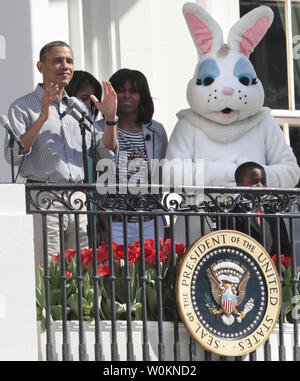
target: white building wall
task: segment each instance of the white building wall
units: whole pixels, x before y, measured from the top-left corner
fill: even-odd
[[[119,68],[124,67],[140,70],[147,76],[155,104],[154,118],[163,123],[169,136],[177,122],[176,114],[180,109],[188,107],[186,99],[186,85],[193,74],[197,59],[196,50],[188,31],[182,12],[183,0],[9,0],[0,0],[0,115],[7,114],[10,103],[20,96],[33,90],[37,83],[41,81],[41,76],[35,67],[41,47],[49,41],[62,40],[69,42],[74,51],[75,68],[89,71],[100,80],[107,79]],[[219,22],[226,32],[238,17],[238,0],[198,0]],[[1,148],[0,157],[0,182],[11,182],[10,169],[4,160]],[[4,130],[0,129],[0,142],[4,141]]]
[[[0,236],[1,240],[0,257],[0,361],[33,361],[38,360],[38,347],[36,313],[35,290],[35,271],[33,251],[34,250],[33,239],[33,215],[26,215],[25,194],[25,187],[21,184],[0,184]],[[14,202],[7,202],[11,198]]]

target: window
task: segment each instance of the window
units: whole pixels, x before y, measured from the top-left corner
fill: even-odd
[[[281,0],[277,1],[273,0],[266,1],[260,0],[240,0],[240,12],[241,16],[258,6],[265,5],[269,6],[274,12],[274,21],[266,35],[253,52],[250,58],[256,69],[258,75],[264,85],[266,98],[265,105],[274,109],[280,109],[295,110],[300,109],[300,0]]]
[[[294,127],[300,127],[300,21],[300,0],[270,0],[266,1],[260,0],[240,0],[240,15],[242,16],[258,6],[265,5],[270,7],[274,13],[274,20],[269,30],[250,56],[250,59],[256,70],[258,77],[262,82],[265,92],[265,106],[269,107],[273,110],[273,114],[275,118],[282,127],[287,141],[291,145],[300,166],[300,129]]]

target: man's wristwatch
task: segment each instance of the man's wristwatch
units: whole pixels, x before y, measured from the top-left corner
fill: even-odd
[[[108,126],[113,126],[117,125],[118,121],[118,120],[117,116],[115,121],[109,121],[105,120],[105,124]]]

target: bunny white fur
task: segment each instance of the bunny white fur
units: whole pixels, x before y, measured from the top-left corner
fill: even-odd
[[[198,159],[204,159],[204,185],[229,186],[235,185],[234,174],[237,167],[242,163],[248,161],[256,161],[265,167],[268,186],[273,187],[294,187],[297,183],[300,175],[300,171],[291,148],[286,143],[282,131],[270,113],[270,109],[263,107],[264,99],[264,93],[263,88],[248,57],[254,48],[264,35],[271,24],[273,19],[273,13],[270,8],[264,6],[258,7],[241,18],[230,30],[227,45],[224,45],[222,31],[218,24],[205,10],[195,3],[186,3],[183,8],[183,12],[200,57],[193,77],[190,81],[187,88],[187,99],[191,109],[179,111],[178,116],[179,120],[172,133],[166,155],[166,159],[190,159],[194,162]],[[167,165],[164,169],[164,178],[168,181],[168,170]]]
[[[235,186],[234,174],[237,167],[245,161],[256,161],[265,167],[268,187],[294,187],[298,182],[300,171],[291,148],[286,143],[282,131],[270,113],[270,109],[263,107],[264,99],[263,88],[248,57],[266,32],[273,20],[273,13],[270,8],[264,6],[254,9],[239,20],[230,30],[227,45],[223,43],[222,30],[216,22],[205,10],[195,3],[186,3],[182,9],[200,58],[193,77],[187,86],[187,99],[191,109],[181,110],[177,115],[179,120],[172,133],[166,155],[167,160],[178,159],[174,172],[178,175],[182,169],[184,159],[190,159],[194,163],[192,170],[195,177],[195,164],[197,159],[204,159],[204,186]],[[176,241],[185,242],[185,227],[181,226],[179,217],[175,234]],[[199,236],[200,226],[196,226],[193,218],[191,241]],[[164,166],[164,182],[170,181],[170,170],[168,162]]]

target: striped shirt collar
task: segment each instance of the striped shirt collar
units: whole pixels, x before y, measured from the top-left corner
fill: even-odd
[[[42,101],[42,99],[45,91],[41,83],[39,83],[36,87],[34,91],[34,93],[40,101],[41,103]],[[64,88],[64,91],[62,99],[66,98],[70,98],[69,97],[67,93]]]

